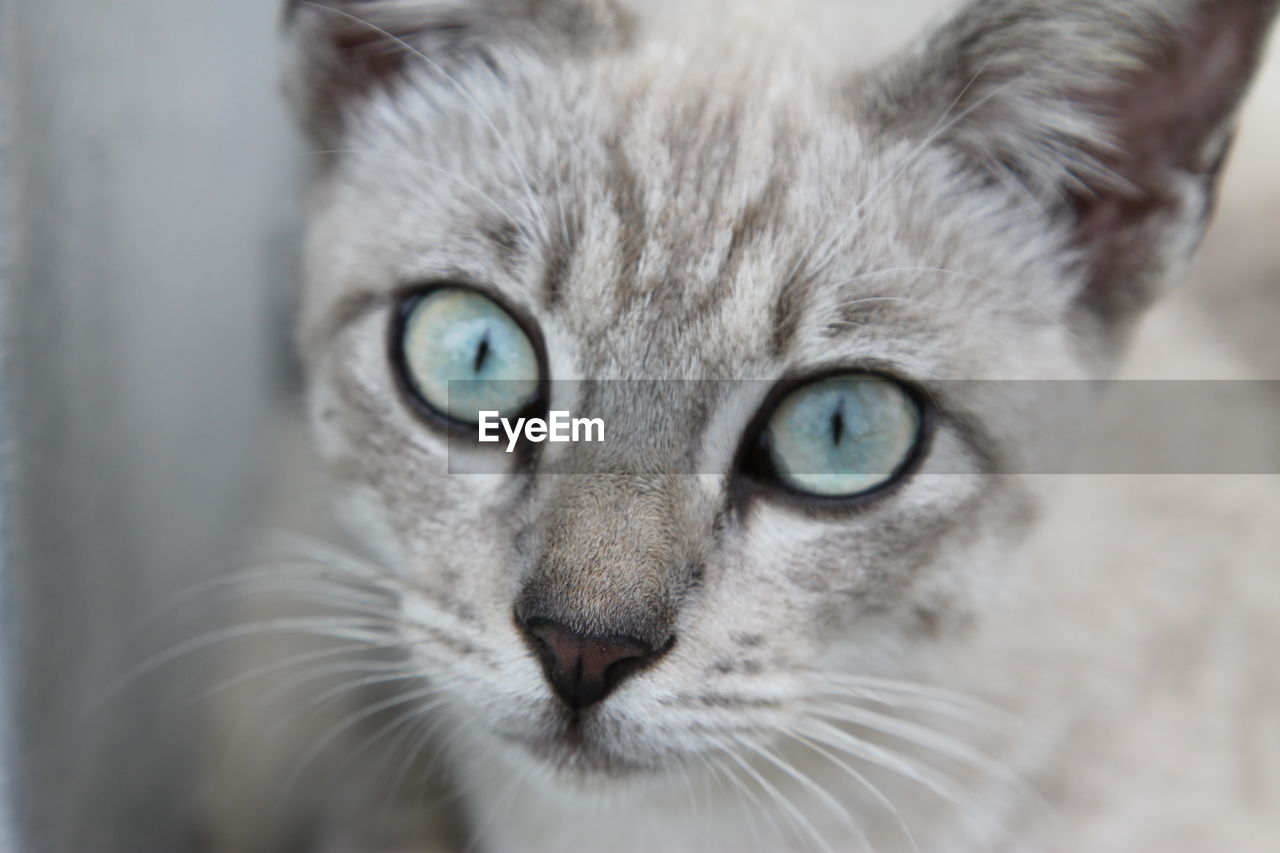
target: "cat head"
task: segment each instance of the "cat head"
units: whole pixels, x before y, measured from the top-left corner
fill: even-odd
[[[784,13],[577,0],[299,0],[288,5],[293,101],[324,157],[315,182],[301,334],[317,441],[343,490],[344,516],[379,557],[399,595],[403,641],[476,733],[523,745],[535,760],[569,770],[627,773],[731,745],[738,731],[783,728],[832,685],[828,672],[916,672],[937,647],[972,629],[1009,581],[1008,557],[1036,502],[1016,473],[1035,470],[1047,412],[990,398],[988,379],[1077,379],[1105,374],[1132,321],[1193,249],[1204,228],[1235,116],[1275,5],[1271,0],[1081,0],[978,0],[914,47],[884,61],[818,53]],[[493,406],[527,412],[589,405],[615,437],[607,444],[525,444],[517,454],[477,443],[440,384],[483,370],[513,379],[511,398]],[[841,480],[823,468],[848,450],[877,470]]]

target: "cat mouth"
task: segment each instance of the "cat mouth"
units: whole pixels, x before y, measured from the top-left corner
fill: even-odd
[[[554,721],[538,735],[509,735],[507,739],[557,771],[577,777],[606,777],[612,779],[632,778],[638,775],[657,772],[660,768],[656,762],[641,760],[632,755],[625,755],[612,745],[613,738],[599,719],[595,710],[584,713],[556,713]]]

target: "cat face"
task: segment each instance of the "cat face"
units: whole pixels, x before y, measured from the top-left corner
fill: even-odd
[[[1013,2],[976,4],[914,52],[860,73],[815,57],[778,22],[647,18],[609,4],[399,3],[294,4],[290,23],[301,60],[292,82],[304,118],[330,157],[315,189],[302,334],[317,441],[340,486],[343,516],[379,559],[398,595],[402,641],[468,728],[569,773],[629,774],[735,745],[743,732],[783,731],[830,687],[826,672],[897,673],[927,669],[932,649],[971,632],[1010,580],[1010,555],[1036,504],[1020,473],[1035,470],[1057,423],[1052,407],[1002,399],[990,379],[1074,379],[1103,373],[1127,323],[1199,236],[1230,121],[1271,4],[1238,1],[1213,19],[1195,3],[1081,3],[1070,11]],[[474,295],[526,339],[546,409],[590,408],[611,433],[604,444],[547,444],[516,454],[458,439],[457,429],[423,408],[404,317],[441,289]],[[761,431],[795,393],[827,377],[878,378],[912,410],[905,448],[876,487],[835,499],[750,465]]]

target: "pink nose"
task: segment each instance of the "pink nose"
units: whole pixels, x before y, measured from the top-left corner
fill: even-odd
[[[546,678],[556,695],[573,711],[578,711],[600,702],[628,676],[665,651],[668,646],[657,650],[639,639],[622,636],[597,637],[582,635],[557,622],[536,617],[520,623],[539,653]]]

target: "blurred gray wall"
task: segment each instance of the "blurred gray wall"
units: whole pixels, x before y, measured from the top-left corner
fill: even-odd
[[[16,850],[14,830],[11,776],[13,759],[12,728],[11,657],[17,641],[9,575],[11,560],[9,494],[5,487],[11,480],[9,459],[10,435],[8,399],[4,379],[8,372],[4,341],[0,338],[0,851]],[[0,323],[8,316],[9,244],[7,230],[4,226],[9,218],[8,209],[11,196],[6,156],[8,132],[6,90],[0,86]],[[0,37],[0,74],[6,66],[5,38]],[[9,22],[6,7],[0,7],[0,35]]]
[[[293,280],[296,180],[305,167],[277,94],[277,0],[0,0],[0,327],[0,465],[0,602],[5,648],[12,652],[16,756],[0,757],[13,772],[25,853],[179,853],[201,849],[193,814],[201,744],[198,708],[189,703],[196,676],[179,668],[139,680],[99,707],[93,706],[105,683],[192,630],[192,625],[139,620],[160,599],[230,567],[252,513],[255,468],[282,347],[276,322]],[[0,805],[0,851],[9,849]]]

